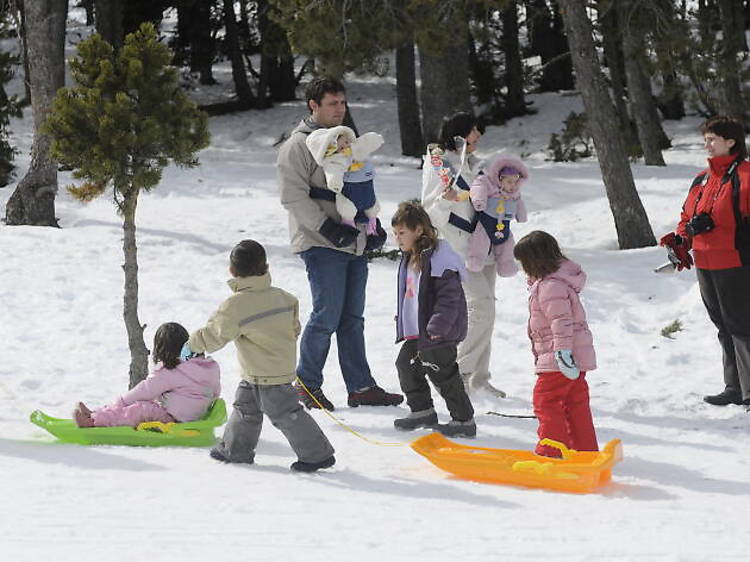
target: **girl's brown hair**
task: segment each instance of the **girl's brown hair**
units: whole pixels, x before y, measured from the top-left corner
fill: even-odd
[[[563,260],[567,259],[561,251],[555,238],[546,232],[536,230],[519,239],[514,249],[514,257],[519,260],[526,275],[532,279],[541,279],[558,270]]]
[[[173,322],[163,324],[158,328],[154,337],[154,342],[153,359],[154,363],[162,362],[165,368],[170,369],[174,369],[180,362],[180,352],[183,346],[189,340],[189,335],[186,329],[180,324]]]
[[[412,262],[412,267],[418,271],[421,267],[419,256],[423,251],[432,249],[436,247],[438,239],[436,229],[432,224],[428,214],[420,204],[414,201],[405,201],[400,203],[398,208],[391,221],[391,226],[394,227],[403,225],[410,230],[415,231],[421,226],[423,232],[415,242],[413,249],[409,253],[409,261]]]

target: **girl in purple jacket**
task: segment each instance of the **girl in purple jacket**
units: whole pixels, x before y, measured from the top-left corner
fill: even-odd
[[[475,437],[476,425],[473,418],[474,411],[461,379],[456,361],[457,344],[465,338],[467,327],[467,309],[461,281],[466,272],[463,261],[446,242],[437,238],[437,234],[426,211],[417,203],[402,202],[392,220],[393,233],[403,254],[398,270],[397,325],[397,342],[404,342],[396,361],[400,384],[411,412],[407,417],[394,420],[394,426],[401,430],[412,430],[422,427],[431,427],[448,436]],[[434,384],[445,401],[452,419],[448,424],[439,424],[427,378]]]
[[[586,277],[580,266],[563,255],[555,238],[543,231],[533,231],[519,240],[514,249],[514,257],[519,260],[528,278],[529,288],[529,311],[528,334],[531,341],[537,379],[533,393],[534,410],[539,422],[538,439],[548,438],[561,442],[571,449],[582,451],[598,451],[598,446],[589,405],[589,390],[585,378],[586,372],[596,368],[592,335],[588,327],[584,310],[578,295],[585,285]],[[537,445],[536,454],[558,458],[561,452],[553,447]]]
[[[156,367],[153,373],[113,403],[93,411],[80,401],[74,412],[74,419],[79,427],[134,426],[147,421],[159,421],[164,423],[193,421],[202,418],[213,401],[220,395],[220,372],[218,364],[211,359],[199,356],[186,361],[180,361],[180,351],[189,338],[189,334],[184,327],[177,323],[165,323],[158,328],[154,338],[153,359]]]

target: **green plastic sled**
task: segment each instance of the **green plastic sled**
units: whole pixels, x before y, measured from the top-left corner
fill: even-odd
[[[39,410],[34,411],[30,416],[30,421],[53,435],[63,442],[87,445],[171,446],[203,447],[213,445],[215,440],[214,428],[223,424],[227,420],[226,406],[223,399],[216,399],[202,419],[192,422],[179,423],[145,422],[135,428],[128,426],[79,428],[72,419],[60,419],[49,416]]]

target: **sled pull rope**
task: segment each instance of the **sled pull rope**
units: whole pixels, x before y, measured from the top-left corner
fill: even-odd
[[[306,385],[297,376],[296,380],[322,411],[336,423],[360,439],[371,444],[381,446],[402,446],[409,445],[409,442],[384,442],[368,438],[348,425],[343,422],[322,406],[322,405],[314,395],[310,391]]]
[[[494,411],[487,411],[485,415],[490,415],[508,418],[529,419],[536,419],[536,415],[530,414],[510,414]]]

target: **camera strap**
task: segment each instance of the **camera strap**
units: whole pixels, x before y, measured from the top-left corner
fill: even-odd
[[[709,206],[704,212],[711,215],[715,204],[720,195],[725,183],[731,180],[732,188],[732,195],[735,217],[739,226],[741,219],[739,211],[739,192],[740,182],[736,169],[743,160],[738,158],[730,166],[722,178],[719,186]],[[707,172],[696,177],[691,186],[690,190],[699,185],[705,186],[709,177],[709,173]],[[703,194],[702,192],[697,195],[694,205],[693,215],[697,215],[697,209]]]

